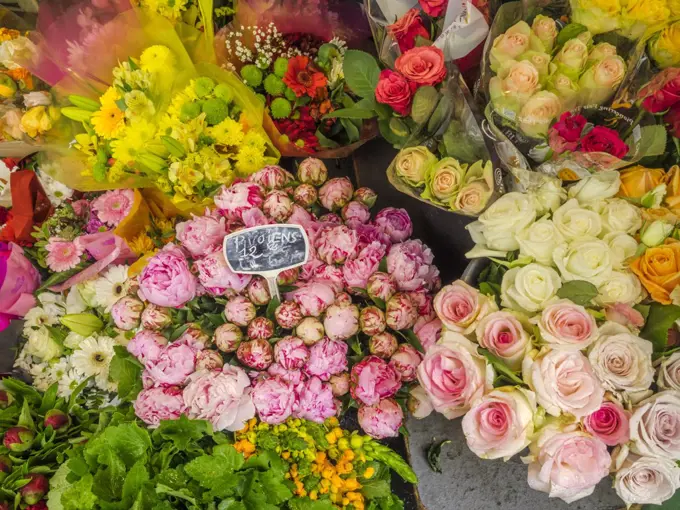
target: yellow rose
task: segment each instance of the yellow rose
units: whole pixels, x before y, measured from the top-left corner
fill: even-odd
[[[668,0],[668,6],[670,10],[671,16],[674,17],[680,16],[680,0]]]
[[[452,205],[452,209],[468,215],[478,215],[486,206],[492,191],[485,180],[481,179],[471,182],[461,189]]]
[[[551,92],[545,91],[539,91],[531,97],[521,110],[519,116],[519,129],[526,135],[532,137],[542,137],[546,136],[549,127],[553,119],[558,116],[562,109],[562,105],[558,96]]]
[[[640,198],[660,184],[665,176],[664,170],[660,168],[652,169],[638,165],[624,170],[620,172],[621,184],[617,196],[628,198]]]
[[[428,171],[433,164],[437,162],[437,157],[433,154],[425,146],[419,146],[415,147],[410,147],[402,149],[396,157],[394,162],[396,175],[400,177],[410,185],[415,187],[423,185]]]
[[[648,50],[651,56],[658,66],[662,68],[672,67],[680,64],[680,21],[676,21],[662,30],[654,37],[650,41]]]
[[[680,283],[680,242],[673,239],[667,239],[664,245],[648,249],[639,257],[631,263],[630,268],[639,279],[655,301],[664,304],[671,304],[670,294]]]
[[[666,194],[664,202],[667,207],[675,214],[680,214],[680,168],[678,165],[674,165],[663,178],[663,181],[666,185]]]
[[[586,104],[592,103],[603,104],[610,99],[623,79],[626,69],[625,62],[622,57],[618,56],[609,56],[604,58],[586,70],[579,80],[579,85],[581,88],[581,100]]]
[[[660,220],[673,223],[677,223],[679,220],[676,214],[667,208],[663,207],[657,208],[642,208],[641,211],[643,221],[650,222]]]
[[[533,33],[527,23],[523,21],[519,21],[504,33],[495,38],[490,53],[490,67],[496,73],[501,64],[509,60],[513,60],[529,49],[540,50],[544,49],[543,43]]]
[[[670,11],[665,0],[628,0],[622,10],[622,14],[623,22],[626,26],[627,35],[634,39],[639,38],[644,32],[648,26],[667,21],[670,15]]]
[[[577,79],[584,67],[588,56],[588,47],[584,42],[576,38],[574,38],[567,41],[556,56],[554,61],[562,71],[566,75],[573,79]]]
[[[570,110],[576,107],[578,102],[579,91],[580,89],[577,83],[564,74],[558,73],[552,75],[547,86],[547,90],[556,94],[560,99],[562,101],[563,109]]]
[[[589,65],[601,60],[606,57],[611,56],[617,55],[617,50],[615,46],[609,43],[602,42],[595,45],[590,51],[586,65]]]
[[[461,165],[459,161],[451,157],[441,159],[438,163],[431,167],[426,177],[426,188],[422,195],[425,198],[430,199],[444,203],[453,198],[460,188],[464,180],[467,165]]]
[[[587,27],[590,32],[595,35],[618,29],[620,21],[621,7],[619,0],[571,0],[572,12],[572,22],[581,24]]]

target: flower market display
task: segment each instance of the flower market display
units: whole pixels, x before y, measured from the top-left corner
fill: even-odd
[[[677,510],[680,500],[680,66],[676,1],[450,2],[445,0],[169,1],[47,0],[35,16],[0,13],[0,360],[8,372],[0,375],[0,510],[192,509],[413,510],[433,495],[425,477],[476,484],[472,463],[450,470],[451,455],[439,456],[454,434],[482,461],[516,460],[511,469],[526,468],[526,487],[547,507],[551,497],[569,504],[595,504],[604,489],[631,510]],[[435,474],[411,468],[415,456],[425,457]],[[447,426],[445,438],[433,438],[435,419]],[[429,448],[417,443],[424,434],[433,441]],[[482,506],[496,497],[479,495]]]

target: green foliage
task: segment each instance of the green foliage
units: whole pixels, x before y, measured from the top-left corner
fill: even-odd
[[[119,346],[114,347],[115,354],[111,362],[109,370],[109,375],[110,379],[118,384],[118,394],[120,399],[126,401],[131,401],[135,399],[142,388],[142,383],[141,376],[143,368],[136,358],[129,353],[126,348]]]
[[[645,326],[642,330],[639,336],[652,342],[655,353],[662,353],[668,349],[668,332],[673,326],[676,320],[680,319],[680,307],[675,305],[664,305],[657,303],[653,303],[650,307]]]
[[[362,98],[375,98],[375,90],[379,79],[380,69],[377,62],[374,57],[367,53],[357,50],[348,50],[345,54],[343,65],[343,71],[346,83],[353,93]]]
[[[557,292],[557,296],[563,299],[568,299],[578,305],[585,306],[589,305],[594,297],[595,298],[598,294],[598,290],[592,283],[580,280],[572,280],[574,281],[565,282]]]

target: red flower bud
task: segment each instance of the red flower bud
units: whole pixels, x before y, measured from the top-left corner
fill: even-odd
[[[34,432],[24,427],[12,427],[5,432],[3,443],[11,452],[22,452],[27,450],[31,447],[34,436]]]
[[[24,502],[30,505],[34,505],[39,502],[48,491],[49,489],[49,484],[48,480],[44,475],[35,473],[29,473],[25,476],[30,479],[29,483],[24,486],[20,489],[20,494],[22,495]]]
[[[47,504],[45,500],[42,500],[37,503],[33,505],[30,505],[25,508],[25,510],[48,510],[48,508]]]
[[[12,462],[10,458],[4,455],[0,455],[0,482],[11,472],[12,468]],[[1,506],[0,509],[1,510]]]
[[[2,409],[6,408],[9,404],[9,394],[4,390],[0,390],[0,409]]]
[[[70,425],[71,421],[69,415],[58,409],[52,409],[46,413],[44,420],[44,426],[47,427],[49,426],[56,431],[65,431]]]
[[[11,508],[8,502],[0,502],[0,510],[11,510]]]

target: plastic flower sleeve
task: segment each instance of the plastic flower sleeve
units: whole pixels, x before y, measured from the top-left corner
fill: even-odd
[[[469,216],[477,216],[491,203],[504,193],[505,187],[499,159],[494,146],[494,141],[484,126],[484,120],[473,101],[470,93],[458,69],[450,63],[447,68],[449,76],[440,90],[437,105],[430,116],[411,136],[403,149],[397,155],[387,170],[388,181],[399,191],[443,210]]]

